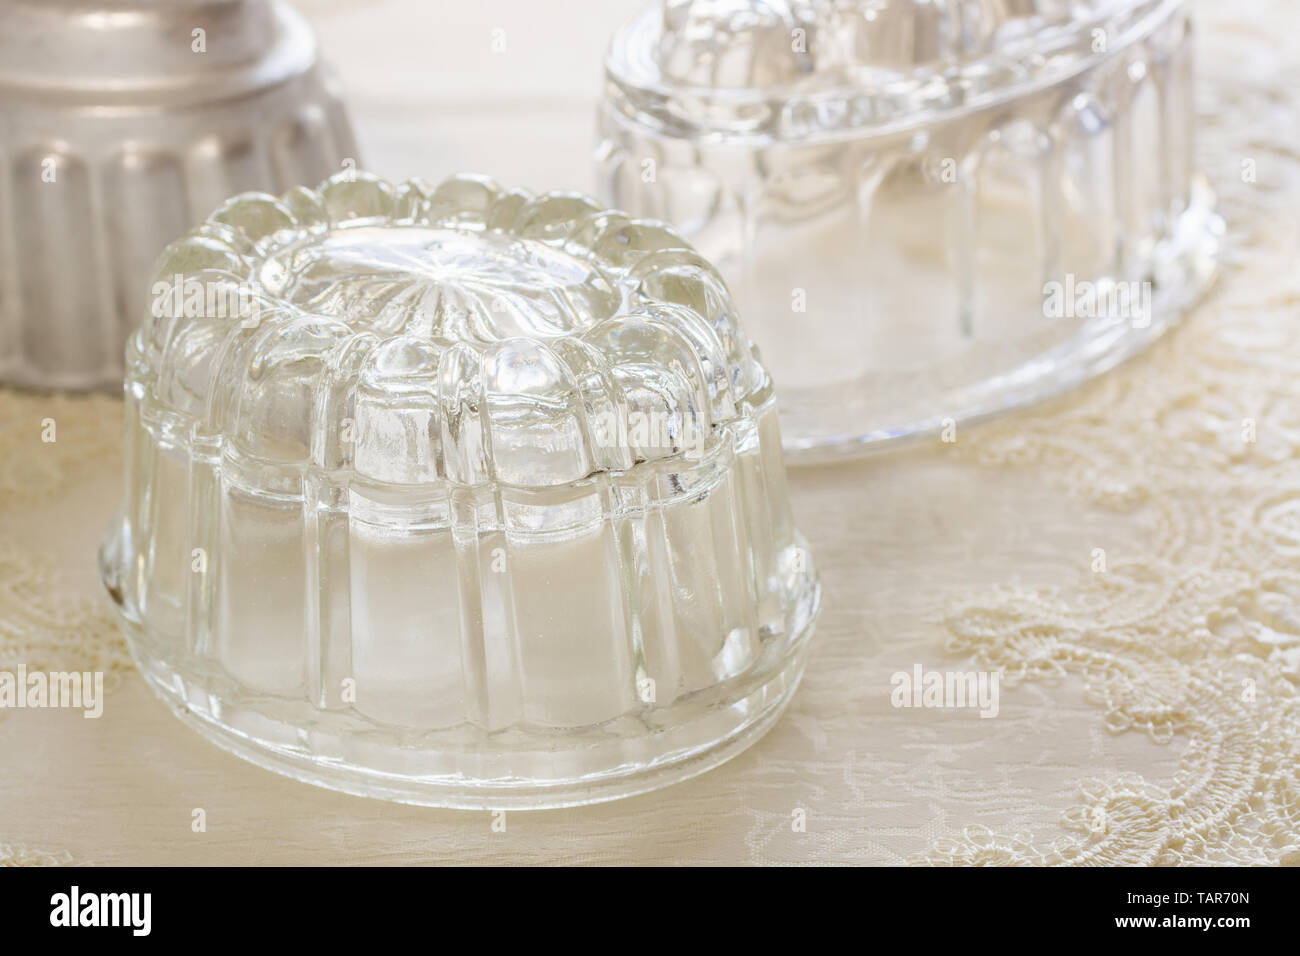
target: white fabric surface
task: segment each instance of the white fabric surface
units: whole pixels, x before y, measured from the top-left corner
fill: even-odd
[[[112,684],[101,720],[62,710],[0,712],[0,862],[162,863],[900,863],[905,862],[1300,863],[1297,696],[1300,674],[1300,159],[1300,49],[1278,42],[1300,31],[1300,7],[1282,0],[1199,3],[1201,157],[1221,195],[1231,234],[1227,273],[1208,303],[1154,349],[1106,378],[1041,409],[960,433],[956,445],[933,445],[854,464],[792,472],[795,513],[821,564],[826,600],[805,682],[786,717],[754,748],[715,772],[658,793],[586,809],[509,814],[505,833],[493,832],[491,815],[396,806],[317,790],[247,765],[194,736],[154,700],[130,667],[94,575],[94,549],[120,494],[118,401],[0,392],[0,668],[108,669]],[[367,166],[388,178],[476,170],[531,188],[590,188],[591,127],[604,38],[640,1],[565,3],[304,0],[346,87]],[[892,708],[890,675],[917,665],[944,671],[1002,667],[1009,676],[996,720],[972,712]],[[57,442],[41,442],[43,419],[57,420]],[[1258,182],[1241,182],[1242,160],[1255,160]],[[493,29],[505,29],[506,52],[492,53]],[[192,831],[193,809],[205,809],[207,832]],[[1253,421],[1258,441],[1242,443],[1244,422]],[[1105,549],[1106,571],[1093,572],[1096,549]]]

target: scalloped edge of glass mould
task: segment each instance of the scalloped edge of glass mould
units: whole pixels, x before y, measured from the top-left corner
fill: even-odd
[[[651,2],[622,25],[614,35],[605,60],[606,100],[620,103],[623,118],[656,135],[708,143],[727,141],[728,145],[823,144],[910,132],[1007,104],[1067,82],[1150,35],[1187,4],[1187,0],[1135,0],[1130,9],[1021,36],[1009,46],[953,63],[940,62],[871,86],[716,88],[691,86],[663,78],[644,55],[656,46],[660,35],[658,3]],[[1095,51],[1093,30],[1104,29],[1111,41],[1105,52]],[[627,69],[615,70],[608,64],[616,59]],[[737,118],[729,124],[725,119],[732,110]],[[689,115],[702,112],[703,122]]]

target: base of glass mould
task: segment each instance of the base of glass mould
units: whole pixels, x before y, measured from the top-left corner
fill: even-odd
[[[688,698],[653,714],[633,730],[624,718],[602,734],[555,732],[545,747],[503,735],[467,731],[460,746],[446,747],[444,736],[402,728],[377,726],[352,714],[317,710],[308,702],[269,697],[243,688],[212,662],[174,651],[186,645],[183,636],[153,632],[119,587],[123,572],[121,522],[115,522],[99,553],[100,572],[137,667],[152,691],[187,725],[219,747],[258,766],[302,782],[354,795],[420,806],[476,810],[552,809],[605,802],[661,789],[717,767],[757,742],[777,721],[799,685],[820,602],[820,584],[811,572],[798,582],[787,617],[793,634],[777,658],[706,691],[701,699]]]

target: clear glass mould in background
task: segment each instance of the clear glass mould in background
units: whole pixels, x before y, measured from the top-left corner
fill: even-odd
[[[787,454],[802,460],[850,454],[1048,397],[1116,364],[1167,329],[1212,281],[1221,227],[1210,192],[1193,167],[1193,55],[1190,17],[1180,0],[670,0],[649,7],[616,35],[610,49],[597,159],[603,197],[621,209],[673,223],[721,270],[777,383]]]
[[[283,190],[300,183],[315,183],[358,159],[351,128],[329,72],[320,61],[315,37],[304,19],[283,0],[0,0],[0,382],[30,387],[118,389],[122,383],[124,345],[146,305],[153,264],[164,247],[232,194],[248,190]]]
[[[125,509],[103,546],[100,568],[139,667],[156,692],[205,736],[256,763],[303,780],[359,794],[432,805],[497,808],[575,805],[645,791],[708,769],[752,743],[775,719],[797,686],[820,597],[812,561],[790,518],[772,383],[741,330],[722,280],[674,231],[615,213],[580,195],[507,192],[485,178],[455,177],[436,187],[342,175],[313,190],[235,197],[166,253],[156,271],[170,287],[128,345]]]

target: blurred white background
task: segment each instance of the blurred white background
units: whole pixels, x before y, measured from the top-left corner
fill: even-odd
[[[648,0],[295,0],[295,4],[316,27],[324,54],[341,80],[362,153],[362,167],[388,178],[422,177],[434,181],[454,172],[476,172],[493,176],[507,186],[592,191],[595,108],[602,85],[605,50],[612,33]]]

